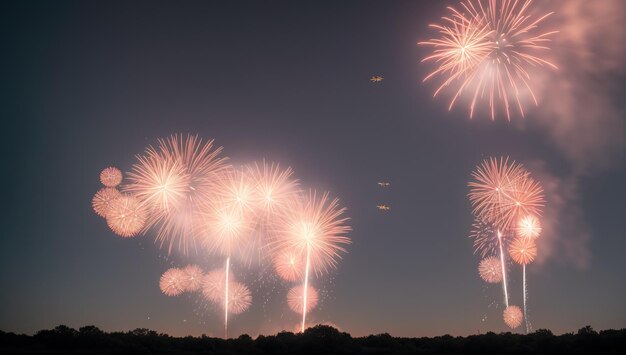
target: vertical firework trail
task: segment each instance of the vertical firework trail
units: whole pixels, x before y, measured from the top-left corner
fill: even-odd
[[[526,328],[526,332],[527,334],[530,330],[530,326],[527,315],[527,306],[526,308],[527,300],[527,292],[526,271],[526,266],[527,265],[523,264],[523,309],[524,319]]]
[[[226,259],[226,268],[225,289],[225,310],[224,331],[225,335],[224,336],[225,339],[228,339],[228,316],[229,294],[229,273],[230,257],[229,255]]]
[[[503,249],[501,236],[502,237],[501,233],[498,229],[497,234],[499,243],[500,255],[501,264],[502,270],[502,275],[503,279],[502,279],[505,302],[505,303],[507,307],[509,306],[508,299],[507,283],[505,266]]]
[[[306,315],[307,308],[308,302],[308,279],[310,263],[310,245],[307,244],[306,260],[305,271],[304,285],[303,292],[303,314],[302,321],[301,330],[303,333],[305,329]]]

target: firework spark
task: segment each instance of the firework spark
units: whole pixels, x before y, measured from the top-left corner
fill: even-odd
[[[349,244],[351,240],[345,235],[352,229],[345,224],[349,218],[343,217],[346,208],[339,208],[339,199],[329,200],[328,193],[323,194],[320,199],[315,192],[310,191],[308,195],[292,202],[292,206],[285,211],[270,247],[277,252],[289,251],[303,256],[305,261],[303,291],[303,305],[307,305],[307,294],[304,290],[308,289],[309,270],[313,270],[317,274],[336,267],[337,260],[341,257],[340,253],[346,251],[342,245]],[[303,307],[302,318],[302,331],[304,331],[307,310]]]
[[[254,166],[249,167],[249,173],[257,196],[260,200],[260,208],[267,214],[272,214],[281,212],[292,200],[298,197],[299,189],[298,181],[292,178],[293,172],[292,168],[281,169],[279,165],[273,163],[269,164],[264,160],[261,164],[255,163]]]
[[[521,325],[523,318],[522,312],[518,306],[511,305],[506,307],[503,312],[503,318],[506,325],[513,329],[517,328]]]
[[[122,195],[122,196],[110,202],[106,219],[109,226],[113,232],[123,237],[132,237],[137,235],[144,227],[148,216],[148,212],[144,205],[135,197],[130,195]]]
[[[107,187],[116,187],[121,183],[122,179],[122,172],[118,168],[112,167],[108,167],[101,171],[100,180],[103,185]]]
[[[512,260],[519,264],[525,265],[531,263],[535,258],[537,254],[537,248],[535,244],[534,240],[528,238],[520,237],[516,237],[509,246],[509,255],[511,256]]]
[[[533,72],[536,68],[546,66],[557,70],[555,65],[543,57],[549,48],[550,37],[558,32],[541,30],[545,21],[552,13],[536,16],[532,15],[532,0],[468,0],[461,3],[461,11],[448,6],[451,15],[443,17],[443,25],[430,25],[437,30],[441,37],[420,43],[434,48],[434,53],[422,61],[433,61],[439,66],[425,80],[435,76],[441,76],[445,78],[435,95],[444,87],[453,85],[457,86],[448,109],[453,107],[458,98],[466,92],[470,103],[470,117],[472,117],[478,105],[484,101],[488,106],[493,120],[497,111],[503,110],[506,114],[507,120],[511,119],[512,106],[516,107],[520,115],[524,116],[523,96],[529,95],[536,106],[538,102],[532,88]]]
[[[182,270],[184,274],[185,282],[185,291],[194,292],[199,290],[202,286],[204,275],[203,271],[199,266],[195,265],[189,265]]]
[[[544,200],[543,191],[540,185],[529,177],[529,173],[519,164],[514,161],[509,162],[508,157],[499,159],[493,158],[484,161],[472,174],[474,181],[467,184],[470,188],[469,198],[474,208],[473,213],[484,221],[495,224],[500,231],[508,231],[521,215],[540,215]]]
[[[186,173],[184,167],[178,162],[168,157],[161,154],[150,145],[146,150],[144,157],[138,154],[137,158],[139,162],[133,166],[133,170],[128,174],[130,183],[125,186],[125,191],[134,195],[153,211],[155,218],[151,220],[150,225],[151,225],[164,218],[166,213],[180,205],[184,199],[186,193],[189,189],[189,177]]]
[[[274,257],[273,262],[274,268],[278,275],[280,277],[284,280],[289,281],[296,281],[301,279],[303,274],[304,264],[303,255],[289,251],[281,251]]]
[[[479,253],[483,258],[489,255],[496,254],[499,247],[499,240],[496,231],[491,223],[486,222],[479,218],[475,218],[469,237],[473,239],[474,254]]]
[[[158,140],[158,154],[152,154],[157,161],[163,161],[167,169],[182,175],[176,176],[170,176],[166,173],[154,174],[163,170],[152,168],[147,176],[152,177],[151,185],[157,181],[167,182],[167,187],[162,189],[160,197],[165,197],[166,209],[161,208],[160,212],[152,222],[158,225],[156,239],[162,247],[167,243],[170,254],[174,247],[186,254],[191,250],[198,251],[197,241],[194,233],[200,221],[202,208],[214,198],[217,178],[224,171],[228,168],[227,158],[219,157],[223,147],[213,148],[213,140],[203,141],[198,136],[187,135],[184,139],[183,135],[173,135],[168,138]],[[154,163],[153,159],[148,159],[148,163]]]
[[[539,219],[531,214],[520,219],[517,226],[516,232],[519,237],[528,238],[537,238],[540,234],[542,230]]]
[[[177,296],[183,293],[186,289],[188,284],[185,272],[183,270],[176,268],[171,268],[162,274],[160,279],[159,286],[164,295],[171,296]]]
[[[503,275],[501,267],[500,259],[496,257],[490,256],[480,261],[478,269],[480,277],[485,281],[489,283],[498,283],[502,281]]]
[[[108,213],[109,207],[111,202],[116,199],[122,196],[120,192],[115,188],[110,187],[106,187],[99,190],[94,196],[92,200],[92,205],[95,213],[102,217],[106,218]]]
[[[318,291],[313,287],[309,285],[307,288],[306,297],[305,296],[304,288],[301,284],[300,286],[296,286],[291,289],[290,290],[287,295],[287,302],[290,309],[299,314],[301,314],[304,312],[309,312],[315,308],[318,303],[319,297]]]

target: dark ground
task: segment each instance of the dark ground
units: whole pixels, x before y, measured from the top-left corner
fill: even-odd
[[[227,340],[205,336],[177,338],[146,329],[136,329],[132,331],[106,333],[94,326],[86,326],[76,330],[62,325],[50,330],[42,330],[31,336],[0,332],[0,354],[105,354],[112,353],[165,354],[622,354],[626,353],[626,329],[596,331],[587,325],[576,332],[555,336],[550,330],[542,329],[526,335],[508,333],[476,335],[464,337],[440,336],[432,338],[397,338],[385,333],[356,338],[329,326],[320,325],[308,329],[302,334],[283,332],[270,336],[260,336],[254,339],[247,335]]]

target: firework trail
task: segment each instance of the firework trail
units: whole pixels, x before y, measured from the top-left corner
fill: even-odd
[[[442,18],[442,25],[429,25],[438,31],[439,38],[417,43],[433,47],[433,54],[421,61],[433,61],[438,67],[423,80],[425,81],[435,76],[444,76],[443,82],[435,92],[435,96],[446,86],[457,85],[449,106],[450,111],[458,98],[466,91],[470,100],[470,119],[478,104],[483,101],[487,103],[493,120],[499,107],[505,111],[508,120],[511,120],[511,106],[515,105],[521,116],[525,116],[521,97],[528,94],[536,106],[538,102],[532,88],[532,69],[544,66],[557,69],[555,65],[543,57],[548,49],[549,38],[558,31],[545,31],[540,28],[552,12],[537,17],[530,14],[532,7],[532,0],[469,0],[460,3],[461,11],[449,6],[450,15]]]
[[[345,224],[349,218],[343,216],[346,208],[340,208],[338,199],[330,200],[327,192],[319,198],[315,192],[310,191],[308,196],[304,196],[300,199],[293,201],[293,205],[286,210],[278,229],[269,247],[276,252],[291,252],[304,256],[305,264],[303,286],[303,302],[301,331],[304,331],[306,321],[308,298],[307,292],[309,285],[309,275],[311,270],[318,274],[335,267],[340,254],[346,251],[342,244],[350,244],[350,239],[344,235],[352,229]]]
[[[544,202],[543,190],[539,183],[532,179],[527,171],[520,165],[513,161],[509,163],[508,158],[491,158],[482,162],[472,174],[474,181],[468,183],[470,190],[468,196],[473,207],[473,212],[476,217],[470,235],[474,240],[474,250],[484,255],[493,251],[496,245],[490,234],[494,229],[491,224],[497,227],[497,238],[502,274],[503,290],[506,306],[509,306],[503,237],[514,233],[516,237],[508,245],[507,250],[509,255],[514,262],[522,265],[523,281],[524,318],[526,322],[526,332],[531,328],[527,318],[527,292],[526,265],[534,260],[537,254],[537,248],[534,241],[542,231],[539,219]],[[479,269],[482,273],[485,269]]]
[[[504,294],[505,304],[508,308],[509,302],[507,284],[506,272],[505,263],[505,258],[503,250],[502,241],[502,235],[500,231],[497,231],[497,233],[499,244],[500,258],[502,274],[503,292]]]

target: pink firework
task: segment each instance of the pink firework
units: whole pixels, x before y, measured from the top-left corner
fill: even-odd
[[[181,294],[186,290],[188,282],[185,272],[183,270],[176,268],[170,268],[161,276],[159,284],[161,290],[165,295],[170,296],[177,296]]]
[[[527,215],[519,220],[516,231],[517,235],[524,238],[537,238],[540,234],[542,230],[540,222],[538,218],[532,215]]]
[[[214,148],[212,139],[204,142],[197,136],[187,135],[184,139],[183,135],[173,135],[166,139],[159,139],[158,144],[159,156],[170,162],[174,162],[181,167],[181,172],[185,177],[186,186],[181,186],[180,202],[170,204],[169,208],[163,212],[157,224],[157,234],[156,238],[162,247],[167,244],[169,254],[174,247],[186,254],[191,250],[197,251],[197,242],[194,232],[200,222],[203,205],[214,198],[217,178],[220,174],[228,168],[227,158],[219,157],[223,147]]]
[[[328,193],[318,196],[316,192],[310,191],[308,195],[292,202],[286,212],[280,216],[270,247],[275,252],[287,251],[304,256],[310,266],[310,270],[314,270],[318,274],[336,267],[338,261],[341,257],[341,253],[347,252],[344,245],[352,243],[346,235],[352,228],[345,223],[350,219],[344,216],[345,208],[339,207],[339,199],[330,199]],[[309,259],[304,255],[309,254]]]
[[[296,281],[301,280],[304,270],[304,259],[302,255],[298,253],[295,253],[287,250],[279,252],[273,259],[274,268],[279,277],[287,281]]]
[[[255,188],[255,182],[247,169],[229,169],[220,174],[217,181],[216,190],[216,200],[219,200],[219,205],[221,209],[226,209],[233,210],[249,219],[253,215],[258,212],[259,200],[258,194]]]
[[[303,256],[305,260],[303,290],[302,332],[306,323],[306,317],[307,293],[303,291],[308,289],[309,270],[313,270],[318,274],[336,266],[341,252],[346,252],[344,245],[349,244],[351,240],[345,235],[352,229],[346,223],[348,218],[343,216],[346,208],[339,208],[339,199],[329,200],[327,193],[318,198],[315,192],[310,191],[308,195],[293,201],[291,206],[287,208],[282,216],[270,247],[277,253],[288,251]]]
[[[204,277],[202,283],[202,293],[205,298],[206,299],[215,303],[223,303],[225,291],[226,283],[226,271],[223,269],[217,269],[207,273]],[[233,276],[229,274],[229,283],[235,282]]]
[[[118,168],[112,167],[108,167],[101,171],[100,180],[103,185],[107,187],[116,187],[121,183],[122,179],[122,172]]]
[[[133,194],[141,201],[153,211],[153,218],[150,222],[150,226],[162,219],[166,218],[167,213],[178,208],[183,202],[187,193],[190,189],[190,178],[182,164],[168,156],[162,154],[151,146],[146,149],[145,155],[136,156],[139,162],[133,166],[133,170],[128,174],[130,182],[125,187],[125,191]]]
[[[444,17],[444,25],[430,25],[439,30],[440,38],[421,43],[434,47],[434,54],[426,58],[435,60],[439,67],[426,78],[436,75],[444,76],[444,82],[438,90],[445,86],[452,85],[456,86],[450,105],[450,110],[457,99],[465,93],[470,105],[470,117],[472,117],[477,106],[483,101],[489,107],[491,118],[495,119],[496,111],[504,111],[510,121],[513,106],[524,117],[524,96],[529,96],[537,106],[537,99],[532,88],[534,72],[540,67],[547,66],[556,70],[556,66],[544,58],[550,38],[557,31],[546,31],[541,29],[545,21],[552,13],[534,16],[533,11],[532,0],[469,0],[461,3],[461,11],[450,7],[451,16]]]
[[[506,325],[513,329],[514,329],[520,326],[523,320],[523,315],[521,309],[517,306],[512,305],[505,308],[503,312],[503,319]]]
[[[229,291],[228,312],[235,314],[240,314],[244,312],[251,306],[252,300],[251,292],[247,286],[240,282],[234,282],[229,285]],[[224,301],[219,304],[224,304]]]
[[[106,219],[109,226],[113,232],[123,237],[131,237],[135,236],[143,229],[148,218],[148,211],[140,201],[136,197],[129,195],[123,195],[115,199],[110,202]]]
[[[496,254],[498,250],[500,242],[497,231],[491,223],[486,222],[479,218],[475,218],[469,237],[473,239],[474,254],[478,253],[483,257],[490,255]],[[502,240],[506,236],[501,236]]]
[[[120,192],[116,188],[106,187],[99,190],[94,196],[92,200],[92,205],[95,213],[102,217],[106,218],[108,213],[110,202],[122,196]]]
[[[490,256],[480,261],[478,268],[479,274],[481,278],[485,281],[489,283],[499,283],[502,281],[503,277],[500,259],[494,256]]]
[[[203,236],[203,244],[210,252],[229,257],[234,253],[240,250],[245,244],[249,242],[252,230],[252,223],[246,216],[241,209],[232,206],[228,207],[228,204],[222,204],[216,201],[213,205],[207,206],[207,210],[203,212],[203,219],[201,223],[198,223],[197,234]]]
[[[530,263],[534,260],[537,255],[537,248],[535,243],[533,239],[521,237],[516,237],[512,242],[509,247],[509,254],[515,263],[526,265]]]
[[[509,230],[520,216],[531,214],[539,215],[544,204],[543,191],[539,184],[529,177],[529,173],[513,160],[510,164],[508,158],[491,158],[482,163],[472,174],[474,181],[467,184],[470,188],[469,198],[474,208],[474,214],[482,220],[497,226],[498,230],[503,231]]]
[[[182,270],[184,274],[185,281],[186,291],[193,292],[200,290],[203,284],[204,274],[202,270],[199,266],[195,265],[189,265]]]
[[[298,197],[299,189],[298,181],[292,178],[293,172],[292,168],[281,169],[279,165],[274,163],[268,164],[265,160],[260,164],[255,163],[251,168],[250,166],[249,171],[256,196],[260,201],[260,209],[267,214],[271,214],[280,212],[294,199]]]
[[[303,311],[308,312],[314,309],[318,303],[319,297],[317,290],[309,285],[307,289],[306,297],[304,297],[304,286],[295,286],[288,292],[287,297],[287,302],[290,309],[299,314],[303,314]],[[306,302],[306,307],[304,306],[304,302]]]

